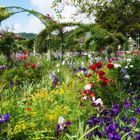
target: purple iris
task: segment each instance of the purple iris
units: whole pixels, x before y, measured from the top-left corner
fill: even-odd
[[[8,122],[10,119],[10,114],[8,113],[6,114],[2,114],[0,117],[0,123]]]
[[[8,68],[6,67],[8,66],[3,65],[0,66],[0,71],[2,71]]]
[[[127,132],[131,131],[131,128],[127,126],[124,126],[122,129],[122,131]]]
[[[120,119],[124,122],[127,122],[128,120],[126,116],[124,116]]]
[[[110,110],[110,116],[117,116],[119,114],[120,110],[119,105],[118,104],[114,104]]]
[[[59,137],[59,135],[60,135],[62,131],[67,132],[68,132],[68,126],[72,125],[71,124],[71,122],[69,121],[66,122],[61,125],[59,123],[56,128],[56,136]]]
[[[121,140],[121,136],[117,133],[109,133],[108,136],[109,140]]]
[[[50,75],[50,79],[52,79],[53,80],[52,85],[53,87],[57,87],[56,86],[58,82],[58,79],[55,73],[53,71]]]
[[[123,107],[127,109],[131,107],[131,105],[130,101],[126,100],[123,102]]]
[[[113,132],[117,130],[118,126],[119,125],[113,123],[106,126],[106,132],[108,133]]]
[[[140,107],[135,110],[135,114],[136,114],[140,115]]]
[[[136,140],[140,140],[140,134],[139,132],[136,136]]]
[[[132,117],[130,121],[130,122],[134,127],[136,125],[137,121],[135,117]]]
[[[104,120],[102,118],[92,117],[87,121],[87,125],[88,124],[90,128],[94,126],[100,124],[101,126],[104,122]]]

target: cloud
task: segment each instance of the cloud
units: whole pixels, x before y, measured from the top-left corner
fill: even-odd
[[[31,17],[28,21],[27,25],[26,32],[29,32],[38,33],[45,28],[45,27],[38,18],[34,17]]]
[[[21,29],[21,24],[17,23],[14,23],[12,28],[13,32],[17,33],[20,32],[21,32],[22,28]]]
[[[45,13],[50,13],[54,14],[54,10],[52,8],[51,10],[51,5],[53,1],[54,0],[30,0],[32,6],[37,10],[42,13],[47,14]]]
[[[11,26],[11,30],[13,30],[13,32],[17,33],[22,32],[37,33],[38,33],[46,27],[41,23],[41,21],[35,17],[34,18],[33,16],[29,18],[27,22],[26,26],[22,24],[18,23],[14,23],[12,27]]]

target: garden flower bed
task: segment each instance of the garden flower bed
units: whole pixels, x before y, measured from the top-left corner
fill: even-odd
[[[138,54],[131,55],[131,53],[120,53],[120,51],[116,57],[109,60],[106,58],[104,53],[100,53],[97,55],[84,55],[82,58],[77,56],[70,57],[66,57],[62,63],[60,60],[50,60],[46,59],[46,55],[38,56],[29,56],[16,62],[16,67],[8,67],[3,64],[0,68],[1,75],[0,76],[0,125],[0,139],[58,139],[62,140],[67,139],[76,139],[80,140],[87,139],[103,139],[118,140],[133,139],[140,140],[140,123],[139,119],[140,111],[140,97],[139,93],[140,89],[140,58]]]

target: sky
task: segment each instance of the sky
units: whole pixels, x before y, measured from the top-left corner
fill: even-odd
[[[44,25],[35,17],[31,15],[28,15],[28,13],[19,13],[21,14],[16,14],[7,19],[8,20],[3,21],[0,28],[3,29],[7,29],[7,27],[10,31],[17,32],[22,32],[39,33],[43,28],[44,30]],[[28,9],[32,9],[44,14],[49,14],[53,16],[54,17],[56,17],[55,11],[51,8],[51,5],[53,0],[0,0],[0,6],[19,6]],[[62,16],[63,14],[64,19],[61,20],[66,22],[68,21],[72,21],[71,17],[76,11],[77,10],[73,7],[66,7],[64,10]],[[79,21],[81,20],[81,16],[80,15],[80,19],[77,18],[77,22],[79,20]],[[87,19],[83,19],[84,22],[88,22]],[[83,18],[85,18],[84,16]]]

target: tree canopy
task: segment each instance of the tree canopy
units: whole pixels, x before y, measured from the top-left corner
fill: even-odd
[[[54,0],[54,4],[53,5],[55,8],[57,12],[61,12],[64,9],[56,8],[61,6],[58,5],[64,5],[60,7],[64,7],[66,5],[70,5],[74,6],[78,8],[80,13],[83,13],[87,15],[88,16],[95,16],[96,18],[96,23],[100,25],[109,31],[114,32],[120,32],[126,36],[135,36],[139,34],[140,34],[140,11],[139,9],[140,5],[140,1],[138,0],[68,0],[66,3],[65,0]]]

